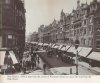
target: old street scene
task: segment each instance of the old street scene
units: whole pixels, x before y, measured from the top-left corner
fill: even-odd
[[[100,0],[50,0],[43,0],[43,2],[40,1],[42,0],[0,0],[0,75],[100,75]]]

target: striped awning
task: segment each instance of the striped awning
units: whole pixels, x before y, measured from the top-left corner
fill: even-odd
[[[0,65],[4,65],[5,56],[7,55],[5,55],[6,51],[0,51]],[[9,51],[10,56],[12,60],[13,64],[17,64],[18,62],[18,61],[13,51]]]

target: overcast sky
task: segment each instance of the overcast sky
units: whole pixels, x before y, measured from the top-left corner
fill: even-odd
[[[38,31],[38,27],[43,24],[46,25],[48,25],[53,22],[54,19],[59,20],[60,18],[60,14],[62,9],[63,9],[65,13],[70,13],[74,7],[74,9],[76,8],[77,0],[25,0],[26,17],[26,34],[33,33],[31,32]],[[94,0],[80,0],[81,3],[86,3],[86,1],[89,3],[91,3],[89,2]]]

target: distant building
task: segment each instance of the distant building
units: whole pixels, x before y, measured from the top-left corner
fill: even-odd
[[[38,42],[38,38],[39,40],[38,36],[38,32],[33,32],[30,36],[30,42]]]
[[[39,42],[42,42],[43,44],[43,35],[44,25],[41,25],[38,29],[38,34]]]

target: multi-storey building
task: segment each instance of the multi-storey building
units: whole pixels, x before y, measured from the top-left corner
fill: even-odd
[[[43,33],[44,25],[41,25],[38,29],[38,36],[39,40],[38,41],[43,43]]]
[[[24,0],[23,1],[21,0],[0,0],[0,48],[15,48],[15,47],[19,48],[19,49],[21,52],[24,47],[25,43],[25,11],[24,4]]]
[[[58,41],[58,43],[65,43],[66,42],[65,39],[66,41],[65,36],[66,32],[65,34],[66,24],[66,18],[67,14],[64,13],[62,9],[61,13],[60,20],[58,24],[59,29],[57,37]]]
[[[79,40],[80,44],[80,46],[85,47],[90,47],[95,51],[100,51],[100,28],[99,30],[100,24],[100,2],[96,0],[93,0],[88,6],[87,2],[83,4],[84,3],[80,4],[80,0],[78,0],[77,3],[77,8],[72,10],[72,12],[68,14],[64,13],[62,9],[61,14],[60,21],[57,21],[59,22],[55,24],[57,25],[55,29],[54,30],[54,26],[52,26],[52,23],[47,29],[45,26],[45,30],[48,30],[44,32],[49,34],[47,34],[47,39],[45,38],[43,38],[49,41],[49,42],[60,43],[64,43],[72,45],[74,45],[75,40]],[[57,37],[56,36],[57,41],[53,40],[55,39],[55,34]],[[52,33],[53,32],[55,33]],[[49,38],[51,39],[48,39]],[[44,41],[45,43],[45,40]]]
[[[80,1],[78,0],[77,2],[77,6],[76,10],[73,10],[72,13],[69,14],[66,19],[66,27],[65,32],[66,30],[67,45],[68,43],[70,44],[74,44],[75,40],[78,39],[80,43],[80,46],[89,47],[93,48],[93,50],[98,51],[100,50],[100,46],[99,45],[100,41],[98,40],[100,40],[99,33],[99,28],[98,30],[99,26],[100,8],[100,2],[96,1],[98,0],[93,0],[90,4],[89,6],[87,3],[83,4],[80,5]],[[96,29],[97,26],[97,31]]]
[[[49,25],[44,27],[43,32],[43,43],[56,43],[57,41],[57,35],[58,27],[58,23],[54,18],[54,21]]]
[[[38,42],[39,38],[38,37],[38,32],[33,32],[30,36],[30,42]]]

